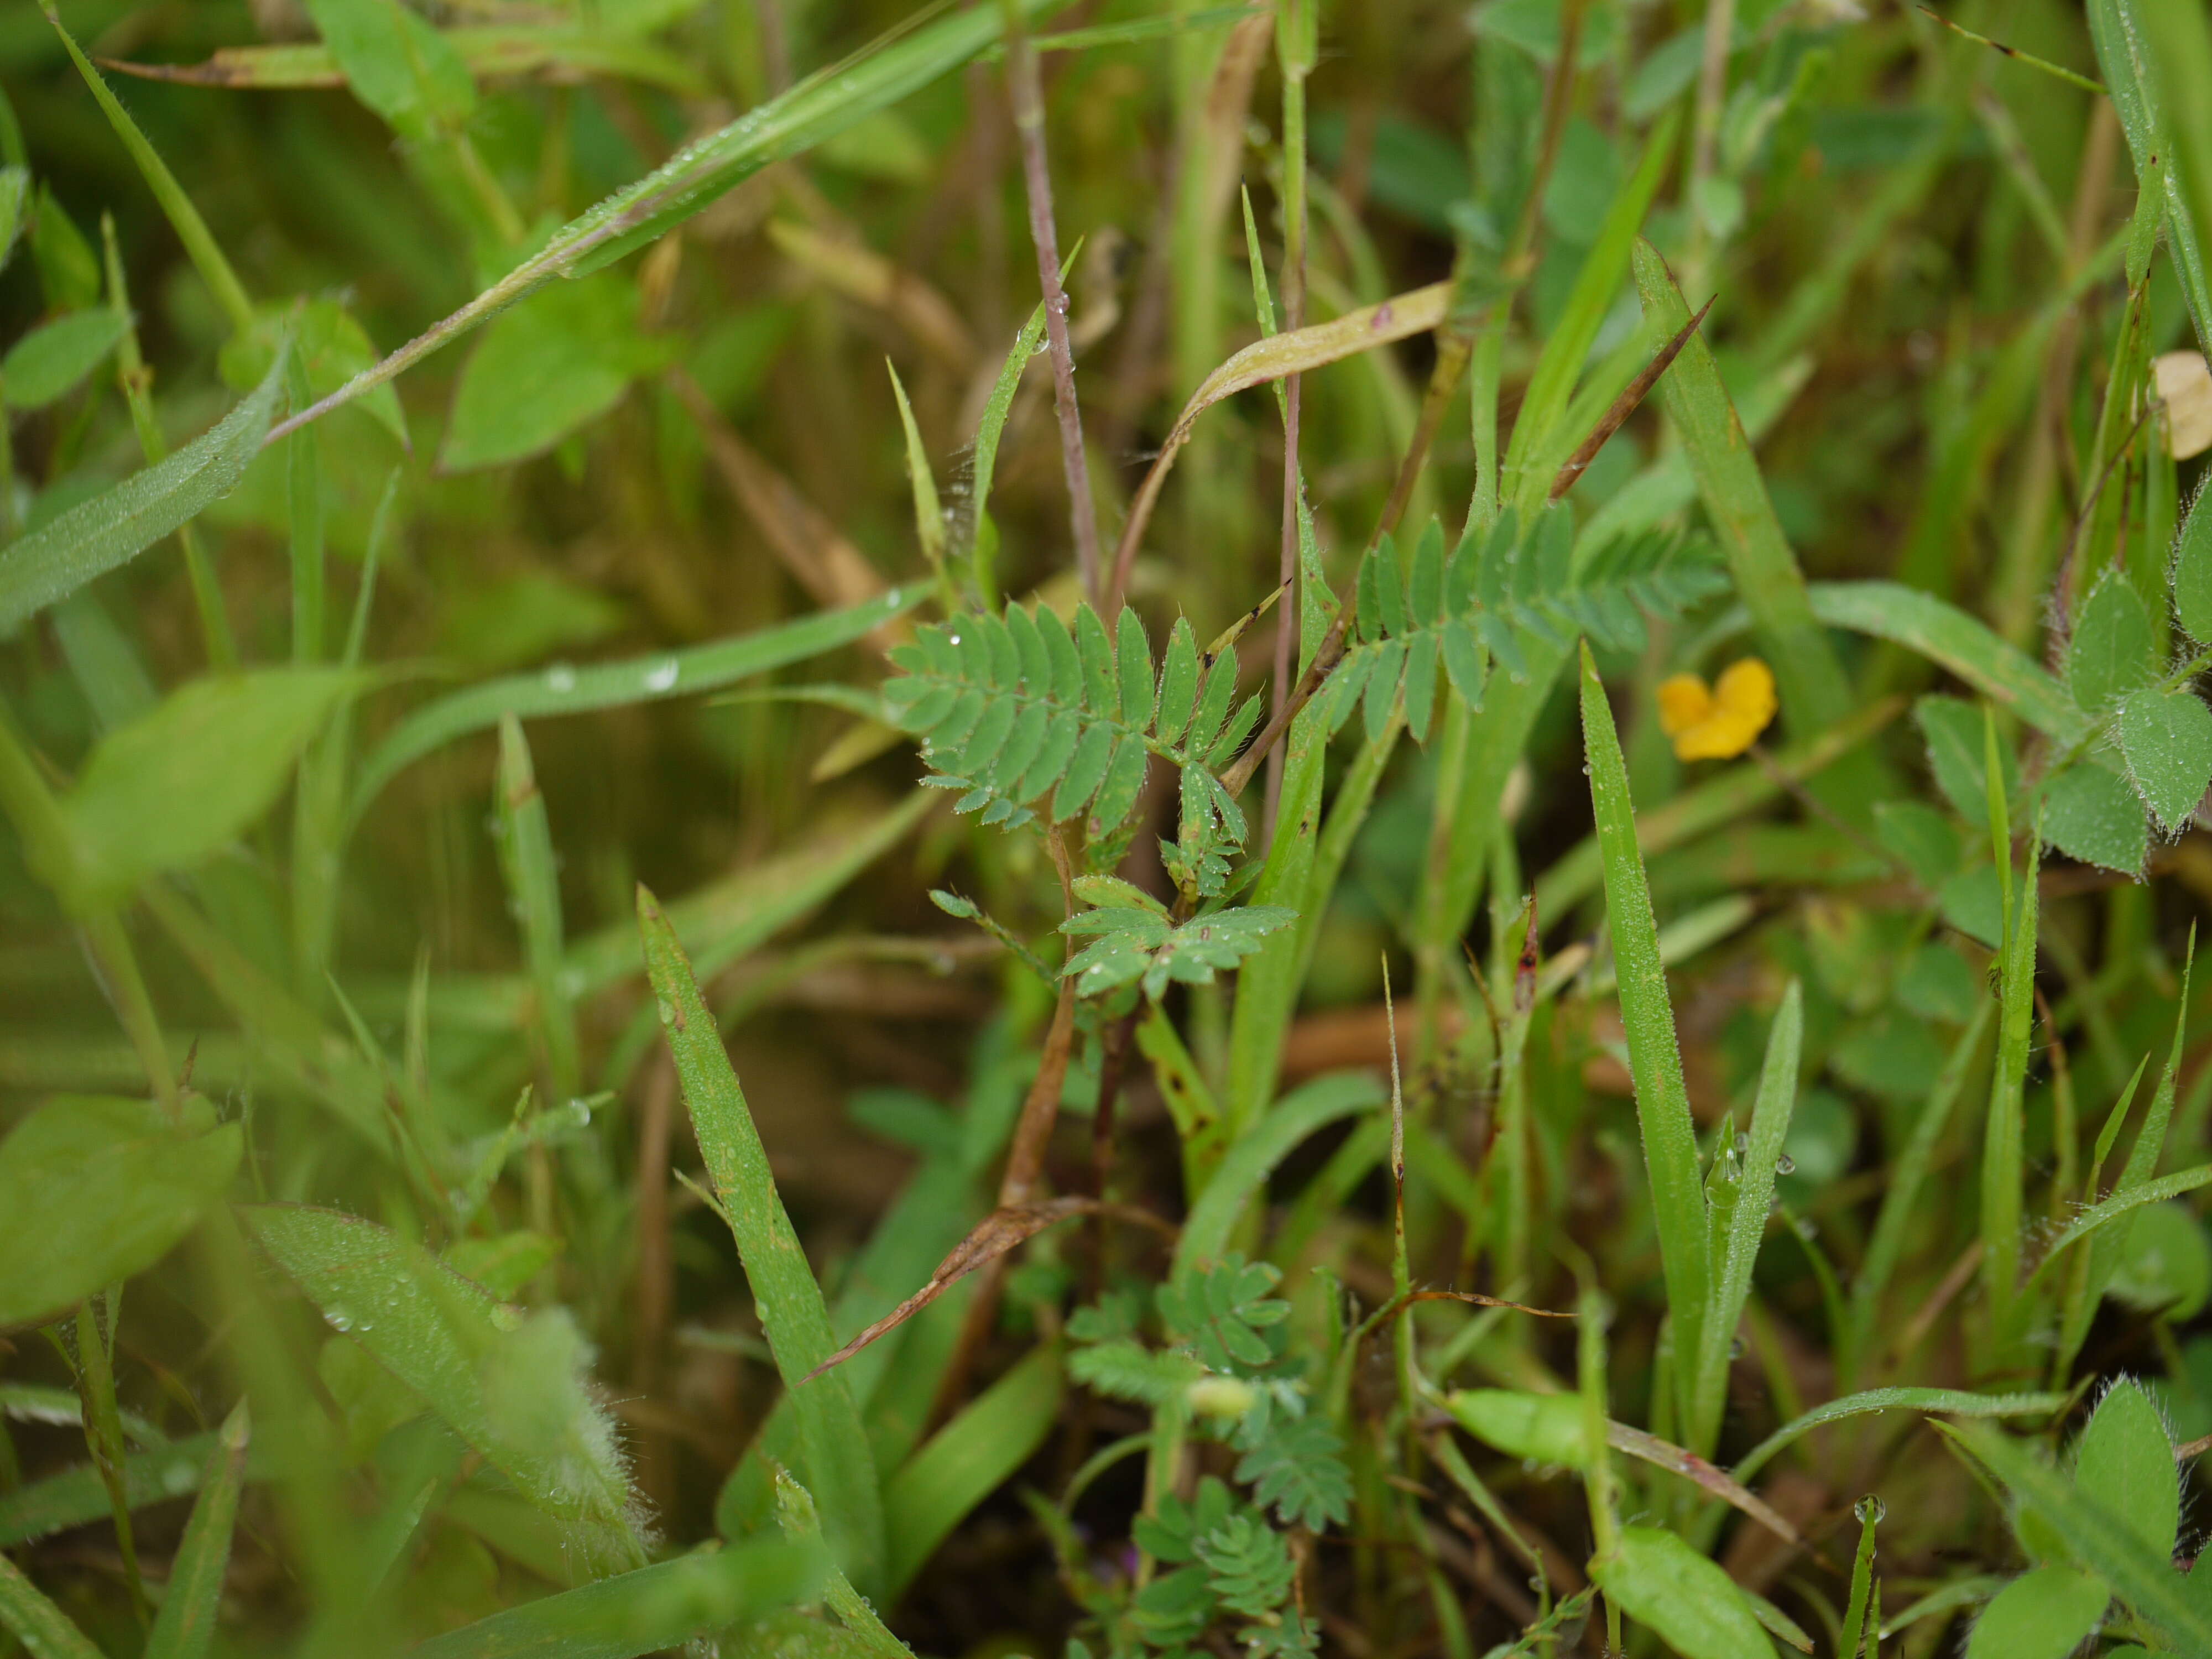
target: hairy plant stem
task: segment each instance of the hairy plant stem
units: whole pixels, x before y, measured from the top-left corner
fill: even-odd
[[[1044,301],[1047,338],[1078,571],[1085,593],[1095,606],[1100,601],[1101,553],[1074,380],[1074,367],[1067,324],[1068,300],[1062,283],[1046,142],[1042,92],[1036,57],[1014,0],[1002,0],[1006,30],[1006,64],[1009,94],[1023,164],[1029,224]]]

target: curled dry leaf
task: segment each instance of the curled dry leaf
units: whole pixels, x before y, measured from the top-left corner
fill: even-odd
[[[2162,354],[2154,359],[2152,367],[2160,399],[2166,405],[2169,453],[2176,459],[2188,459],[2212,448],[2212,368],[2204,356],[2194,350],[2184,349]]]

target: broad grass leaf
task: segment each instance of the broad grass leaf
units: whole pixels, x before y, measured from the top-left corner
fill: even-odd
[[[1994,1597],[1977,1620],[1966,1650],[1966,1659],[2065,1659],[2100,1624],[2112,1593],[2096,1575],[2066,1567],[2044,1565],[2021,1576]]]
[[[1542,1395],[1516,1390],[1485,1389],[1455,1391],[1445,1402],[1453,1417],[1471,1434],[1508,1456],[1580,1470],[1588,1466],[1589,1452],[1581,1398],[1572,1394]]]
[[[401,721],[364,763],[350,808],[356,817],[397,772],[459,736],[496,726],[506,714],[529,719],[619,707],[712,690],[850,644],[928,598],[927,587],[917,584],[842,610],[820,612],[754,632],[676,651],[577,667],[564,664],[475,684],[426,705]]]
[[[0,550],[0,636],[12,631],[31,616],[132,557],[188,520],[234,487],[261,446],[283,385],[281,358],[252,392],[210,431],[171,455]]]
[[[1767,1639],[1743,1594],[1722,1568],[1671,1533],[1652,1527],[1624,1527],[1613,1553],[1592,1564],[1591,1578],[1629,1617],[1655,1631],[1684,1659],[1740,1659],[1771,1651]]]
[[[243,1216],[258,1244],[301,1288],[333,1328],[349,1337],[425,1401],[449,1428],[507,1475],[538,1510],[566,1524],[580,1554],[606,1564],[637,1558],[627,1479],[611,1423],[591,1395],[584,1373],[589,1351],[565,1310],[555,1307],[525,1316],[384,1227],[336,1211],[272,1204],[247,1208]]]
[[[129,1278],[160,1261],[224,1193],[241,1157],[241,1132],[235,1123],[216,1126],[204,1103],[192,1103],[181,1126],[148,1101],[61,1096],[32,1110],[0,1146],[0,1328],[58,1313],[109,1285]]]
[[[710,1548],[514,1607],[431,1639],[411,1650],[413,1659],[635,1659],[637,1656],[680,1649],[693,1639],[810,1598],[820,1589],[828,1563],[821,1549],[771,1538],[726,1548]],[[790,1650],[774,1644],[736,1651],[784,1652]]]
[[[306,0],[307,9],[357,98],[404,139],[418,143],[456,130],[474,108],[475,88],[466,64],[453,46],[430,24],[396,0]]]
[[[2104,712],[2124,695],[2154,680],[2160,666],[2149,611],[2131,582],[2116,570],[2102,578],[2080,611],[2068,647],[2066,666],[2068,686],[2077,703],[2094,714]]]
[[[2201,341],[2212,346],[2212,271],[2207,269],[2212,226],[2200,222],[2187,183],[2174,167],[2175,115],[2160,65],[2157,14],[2170,9],[2185,17],[2191,7],[2169,7],[2166,0],[2088,0],[2087,18],[2100,73],[2124,133],[2138,178],[2155,177],[2164,199],[2164,222],[2170,256]]]
[[[112,1514],[112,1498],[96,1467],[84,1462],[0,1494],[0,1548],[14,1548]],[[127,1504],[134,1509],[191,1493],[201,1486],[209,1460],[218,1446],[218,1435],[211,1431],[127,1455],[122,1469]],[[249,1466],[250,1475],[266,1473]],[[261,1462],[258,1448],[252,1462]]]
[[[51,404],[76,387],[112,350],[131,323],[127,313],[104,307],[66,316],[41,326],[18,341],[0,362],[0,383],[9,408],[33,410]]]
[[[200,1659],[210,1650],[228,1570],[250,1437],[249,1409],[242,1401],[226,1419],[207,1464],[199,1493],[173,1558],[161,1607],[143,1652],[143,1659]]]
[[[186,684],[147,714],[101,740],[61,805],[74,860],[74,901],[83,907],[111,903],[155,872],[191,866],[220,849],[265,811],[289,780],[295,763],[341,701],[368,682],[368,675],[342,669],[286,667],[207,677]]]
[[[2136,789],[2163,828],[2170,833],[2181,829],[2212,781],[2212,712],[2189,690],[2166,691],[2148,688],[2130,693],[2119,706],[2118,733],[2121,749]]]
[[[2212,642],[2212,506],[2207,506],[2207,491],[2200,490],[2179,535],[2170,577],[2175,618],[2186,635],[2201,644]]]
[[[468,358],[456,388],[438,464],[445,471],[460,471],[513,462],[543,453],[615,405],[637,376],[660,366],[664,350],[636,328],[637,295],[634,283],[618,273],[605,273],[589,279],[554,284],[518,305],[492,325]]]
[[[2052,677],[1977,618],[1932,594],[1893,581],[1815,584],[1808,590],[1813,612],[1821,623],[1900,645],[1954,674],[1984,696],[2066,745],[2088,738],[2092,721]]]
[[[2148,851],[2148,831],[2142,804],[2124,780],[2094,763],[2078,763],[2058,775],[2046,786],[2042,824],[2044,837],[2072,859],[2130,874],[2140,873]]]
[[[1043,1442],[1059,1413],[1064,1387],[1058,1356],[1050,1346],[1039,1346],[966,1407],[914,1454],[886,1484],[884,1497],[884,1522],[890,1546],[887,1595],[895,1598],[912,1581],[940,1542],[988,1497],[1016,1473]]]
[[[2174,1549],[2180,1511],[2180,1486],[2172,1443],[2159,1410],[2141,1384],[2124,1377],[2106,1391],[2075,1445],[2075,1485],[2121,1516],[2152,1549],[2169,1557]]]
[[[787,1388],[803,1458],[799,1475],[820,1503],[829,1535],[845,1570],[865,1595],[879,1589],[885,1570],[885,1534],[878,1480],[851,1385],[841,1369],[812,1375],[837,1348],[823,1295],[790,1222],[738,1078],[674,930],[658,902],[641,886],[636,901],[646,961],[665,1034],[706,1165],[732,1230],[771,1352]]]

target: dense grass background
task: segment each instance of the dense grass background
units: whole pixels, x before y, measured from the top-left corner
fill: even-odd
[[[2212,1243],[2203,1228],[2212,1010],[2190,953],[2209,896],[2212,507],[2190,514],[2212,442],[2212,23],[2197,0],[1899,6],[1888,0],[1495,0],[902,6],[859,0],[73,1],[0,16],[0,1654],[2212,1654],[2212,1575],[2196,1571],[2195,1459],[2212,1426]],[[1718,723],[1680,726],[1680,674],[1720,682]],[[830,1370],[817,1366],[918,1293],[926,1306]]]

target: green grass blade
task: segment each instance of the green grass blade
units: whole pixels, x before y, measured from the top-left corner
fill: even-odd
[[[1983,1279],[1993,1333],[2006,1333],[2019,1290],[2024,1176],[2023,1121],[2025,1080],[2034,1021],[2033,977],[2036,960],[2039,884],[2033,874],[2036,860],[2031,849],[2028,873],[2020,880],[2002,953],[1998,1043],[1983,1146],[1980,1200],[1980,1236],[1983,1247]]]
[[[13,1633],[34,1659],[104,1659],[99,1649],[11,1562],[0,1556],[0,1625]]]
[[[1057,1354],[1050,1346],[1039,1346],[963,1409],[917,1450],[886,1484],[884,1497],[884,1520],[890,1548],[886,1594],[894,1598],[909,1584],[951,1530],[1027,1462],[1049,1431],[1060,1409],[1064,1387]]]
[[[2053,1528],[2078,1562],[2100,1576],[2136,1613],[2180,1644],[2178,1652],[2212,1652],[2212,1618],[2198,1599],[2184,1591],[2185,1577],[2174,1571],[2169,1557],[2147,1545],[2129,1517],[2112,1513],[2095,1493],[2079,1490],[2069,1479],[1991,1427],[1969,1424],[1951,1433],[1999,1477],[2025,1507]]]
[[[922,602],[928,590],[920,586],[893,589],[860,605],[812,615],[757,632],[643,658],[576,667],[561,665],[492,680],[450,695],[414,713],[398,725],[365,763],[353,798],[356,819],[398,772],[457,738],[495,726],[505,714],[529,720],[620,707],[711,690],[848,645]],[[0,559],[0,583],[4,583],[4,559]]]
[[[1777,1455],[1818,1427],[1851,1418],[1896,1410],[1964,1417],[2046,1416],[2065,1408],[2072,1396],[2057,1393],[1984,1394],[1936,1388],[1893,1387],[1860,1392],[1826,1402],[1784,1425],[1739,1460],[1730,1471],[1735,1479],[1747,1485]]]
[[[912,1651],[885,1626],[872,1605],[854,1589],[842,1571],[831,1565],[826,1569],[822,1592],[823,1602],[870,1653],[911,1658]],[[811,1494],[780,1465],[773,1472],[778,1522],[785,1536],[794,1542],[818,1544],[821,1535],[819,1516]]]
[[[821,1584],[824,1563],[822,1551],[772,1538],[726,1548],[711,1548],[520,1605],[430,1639],[410,1650],[414,1659],[627,1659],[665,1651],[813,1595]]]
[[[847,830],[816,834],[802,845],[747,867],[665,906],[665,912],[696,971],[712,974],[754,949],[815,908],[907,834],[943,797],[936,792],[917,789],[900,806]],[[618,924],[586,936],[568,950],[562,975],[570,995],[580,998],[637,972],[645,965],[635,929]]]
[[[1817,584],[1809,589],[1813,614],[1821,623],[1900,645],[1960,678],[1992,701],[2066,745],[2085,742],[2092,729],[2091,721],[2053,678],[1979,621],[1935,595],[1887,581]]]
[[[74,1467],[0,1494],[0,1548],[13,1548],[99,1519],[109,1512],[110,1497],[97,1469],[88,1464]],[[123,1468],[126,1497],[134,1510],[198,1490],[220,1447],[218,1433],[210,1431],[130,1454]],[[261,1473],[250,1461],[249,1474]]]
[[[1749,1143],[1721,1256],[1715,1263],[1714,1306],[1704,1332],[1688,1443],[1692,1450],[1709,1455],[1718,1437],[1732,1346],[1751,1287],[1753,1268],[1769,1220],[1776,1177],[1796,1096],[1803,1026],[1802,995],[1799,984],[1792,979],[1773,1020],[1750,1126]]]
[[[1640,1128],[1667,1286],[1678,1371],[1678,1399],[1692,1401],[1711,1294],[1705,1200],[1700,1181],[1698,1147],[1645,875],[1638,848],[1626,769],[1609,704],[1587,646],[1582,648],[1580,697],[1593,803],[1604,867],[1604,884]]]
[[[231,490],[260,447],[283,388],[287,353],[283,351],[256,389],[206,434],[164,459],[0,550],[0,634],[9,633],[42,610],[137,555]]]
[[[574,1013],[563,973],[562,920],[558,875],[544,799],[537,785],[530,750],[519,720],[510,714],[501,720],[499,769],[495,794],[498,847],[502,872],[523,936],[525,953],[534,992],[534,1018],[547,1071],[561,1099],[573,1097],[581,1088],[581,1065]]]
[[[2209,214],[2212,211],[2179,175],[2188,168],[2174,167],[2178,141],[2193,149],[2202,118],[2202,88],[2185,92],[2179,104],[2170,101],[2167,65],[2159,63],[2170,29],[2176,37],[2186,33],[2185,18],[2160,18],[2161,11],[2187,12],[2187,7],[2170,7],[2162,0],[2088,0],[2088,24],[2102,76],[2125,135],[2138,178],[2149,178],[2162,188],[2168,248],[2201,343],[2212,349],[2212,266],[2208,266]],[[2185,73],[2190,64],[2185,50],[2171,69]]]
[[[825,1525],[849,1577],[866,1594],[885,1579],[886,1540],[882,1499],[865,1431],[847,1378],[836,1368],[802,1382],[837,1348],[824,1300],[782,1203],[743,1091],[671,922],[652,895],[640,887],[637,907],[647,968],[684,1097],[717,1194],[723,1201],[769,1343],[790,1396],[804,1455],[802,1477],[823,1508]]]
[[[234,1408],[216,1437],[217,1447],[209,1458],[199,1492],[172,1565],[167,1590],[144,1650],[143,1659],[200,1659],[210,1650],[218,1615],[244,1474],[251,1429],[246,1407],[243,1401]]]
[[[1373,1077],[1358,1073],[1340,1073],[1314,1079],[1285,1096],[1231,1148],[1185,1223],[1176,1250],[1174,1272],[1181,1273],[1221,1258],[1245,1207],[1280,1162],[1314,1133],[1328,1125],[1387,1102],[1388,1092]]]
[[[318,416],[374,389],[556,276],[580,277],[610,264],[674,228],[772,162],[787,160],[829,140],[959,67],[1000,38],[1002,24],[995,8],[973,8],[943,15],[884,40],[800,82],[705,138],[686,146],[659,169],[612,195],[554,234],[543,248],[460,308],[327,397],[295,422]],[[1067,0],[1020,0],[1020,9],[1029,18],[1048,15]]]
[[[148,184],[194,264],[237,334],[247,331],[252,325],[252,306],[240,282],[186,193],[61,21],[52,3],[45,12],[79,72]]]
[[[1660,383],[1668,419],[1680,435],[1701,496],[1725,552],[1735,584],[1752,614],[1761,647],[1776,675],[1783,709],[1796,736],[1809,736],[1846,717],[1852,707],[1840,665],[1811,611],[1804,579],[1775,513],[1755,459],[1709,346],[1693,334]],[[1650,337],[1655,348],[1686,325],[1691,313],[1662,259],[1647,242],[1638,240],[1632,255]],[[1819,790],[1857,814],[1872,797],[1846,781],[1863,781],[1863,766],[1850,761]]]
[[[1974,1016],[1959,1037],[1935,1085],[1921,1106],[1905,1148],[1892,1164],[1886,1181],[1883,1202],[1851,1289],[1852,1368],[1864,1363],[1883,1297],[1905,1249],[1908,1231],[1919,1215],[1919,1197],[1936,1152],[1994,1015],[1994,1004],[1985,997],[1977,1001]]]
[[[1746,762],[1637,815],[1638,845],[1647,863],[1753,812],[1785,793],[1782,779],[1802,780],[1816,775],[1849,748],[1865,740],[1896,717],[1903,705],[1894,700],[1870,704],[1833,729],[1773,752],[1768,767]],[[1574,845],[1539,877],[1534,888],[1540,920],[1547,926],[1560,920],[1602,884],[1602,860],[1594,835]]]
[[[1674,151],[1679,112],[1669,110],[1653,127],[1635,173],[1625,182],[1609,207],[1559,318],[1551,325],[1514,422],[1504,460],[1504,483],[1526,521],[1545,506],[1557,465],[1527,465],[1533,455],[1547,461],[1560,447],[1559,428],[1592,346],[1626,276],[1632,246]],[[1570,451],[1583,434],[1568,435],[1564,447]]]

